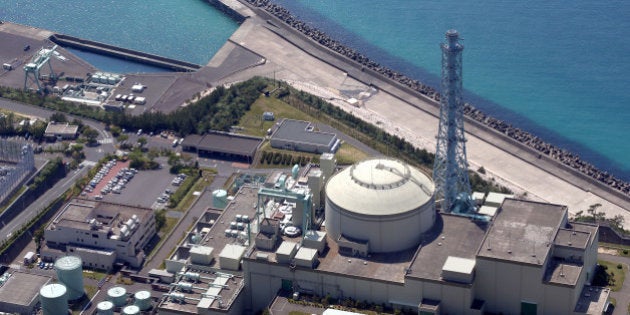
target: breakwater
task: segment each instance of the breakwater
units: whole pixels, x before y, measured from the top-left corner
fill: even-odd
[[[138,51],[89,40],[79,38],[67,35],[59,34],[53,34],[49,39],[53,42],[61,46],[65,46],[111,56],[151,65],[180,72],[195,72],[203,66],[192,63]]]
[[[231,18],[239,24],[242,23],[246,18],[247,17],[238,12],[227,4],[225,3],[221,0],[207,0],[209,4],[210,4],[220,11],[222,12]]]
[[[600,170],[593,165],[581,159],[578,155],[549,143],[530,133],[522,130],[504,121],[492,117],[476,108],[472,104],[466,103],[463,109],[466,117],[495,131],[506,136],[513,141],[534,150],[539,156],[551,159],[575,172],[585,175],[591,180],[602,183],[627,197],[630,193],[630,183],[624,181],[605,171]],[[401,73],[383,66],[352,48],[348,47],[333,39],[325,33],[305,23],[294,16],[286,9],[268,0],[244,0],[249,4],[265,11],[303,35],[334,52],[356,63],[363,69],[367,69],[383,77],[413,90],[436,102],[440,102],[440,93],[434,88],[424,84]]]

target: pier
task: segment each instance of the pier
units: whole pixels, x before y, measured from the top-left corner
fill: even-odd
[[[49,39],[53,42],[63,47],[69,47],[115,57],[125,59],[179,72],[195,72],[203,67],[197,64],[165,57],[148,53],[138,51],[89,40],[61,34],[52,34]]]

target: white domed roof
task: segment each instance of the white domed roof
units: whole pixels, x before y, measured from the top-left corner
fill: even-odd
[[[383,158],[362,161],[348,168],[333,176],[326,185],[326,194],[328,199],[338,206],[348,211],[362,214],[379,216],[401,214],[416,209],[429,201],[434,193],[434,184],[429,178],[417,169],[408,165],[402,161]]]

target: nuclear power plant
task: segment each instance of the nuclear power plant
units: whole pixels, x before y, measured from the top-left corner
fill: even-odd
[[[474,193],[470,191],[461,106],[461,46],[458,32],[449,30],[443,45],[443,98],[436,159],[433,177],[402,161],[386,157],[373,157],[344,168],[338,167],[333,154],[323,153],[319,164],[270,176],[262,186],[244,186],[228,201],[216,197],[215,204],[196,223],[165,264],[167,270],[154,270],[150,273],[168,283],[169,289],[157,306],[160,314],[253,314],[287,301],[286,296],[296,299],[303,295],[321,299],[364,301],[415,314],[581,314],[602,313],[608,299],[608,289],[591,286],[597,262],[598,226],[569,221],[567,206],[514,199],[512,195]]]
[[[517,199],[511,195],[471,191],[468,175],[462,109],[462,47],[458,31],[448,30],[442,49],[442,92],[434,174],[399,159],[376,155],[351,165],[339,166],[333,153],[322,153],[317,164],[296,165],[289,171],[270,171],[264,182],[245,184],[234,190],[217,189],[212,194],[212,203],[196,220],[161,265],[139,278],[151,291],[116,283],[97,288],[106,292],[106,298],[93,301],[97,314],[186,314],[223,315],[259,314],[268,309],[281,309],[284,314],[300,306],[304,297],[314,304],[304,312],[309,314],[331,301],[356,307],[369,304],[404,314],[601,314],[608,303],[609,289],[591,285],[595,277],[599,234],[597,225],[569,221],[567,206]],[[41,251],[43,259],[55,261],[56,279],[17,272],[7,280],[0,279],[0,309],[18,313],[31,313],[39,302],[44,315],[67,314],[69,304],[85,297],[83,266],[108,271],[124,264],[138,269],[145,261],[144,248],[156,231],[153,209],[79,199],[73,199],[65,205],[44,230],[46,240]]]

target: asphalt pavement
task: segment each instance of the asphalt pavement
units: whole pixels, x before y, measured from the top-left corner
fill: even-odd
[[[610,296],[616,299],[617,303],[613,313],[613,315],[625,315],[630,314],[628,311],[628,306],[630,306],[630,274],[626,272],[626,277],[621,290],[615,292],[613,291],[610,292]],[[630,267],[630,257],[619,256],[615,255],[606,254],[598,253],[598,259],[612,262],[625,264]]]

